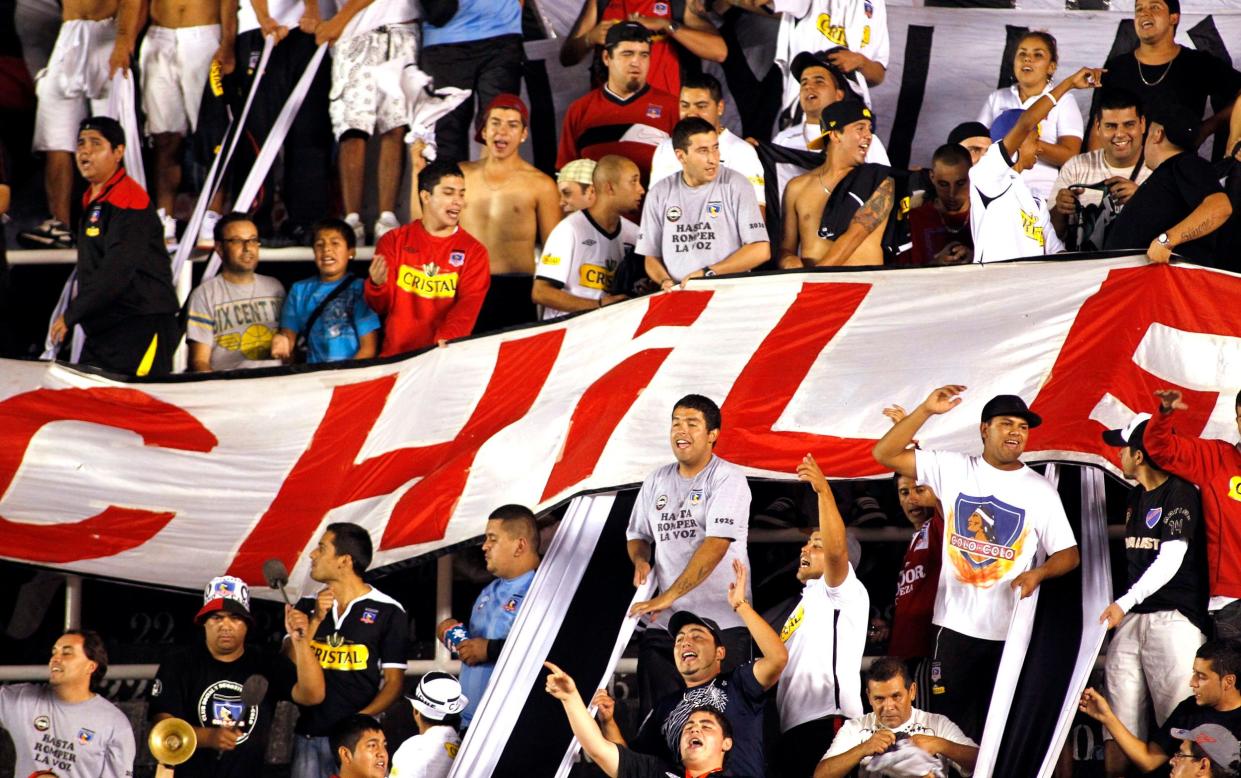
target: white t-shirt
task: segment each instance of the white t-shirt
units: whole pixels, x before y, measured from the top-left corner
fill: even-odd
[[[626,533],[626,540],[645,540],[654,544],[653,574],[659,591],[665,591],[675,582],[706,537],[721,537],[731,540],[728,551],[709,576],[656,619],[657,624],[666,628],[673,612],[686,611],[714,620],[723,629],[745,625],[727,603],[728,589],[735,579],[731,563],[735,559],[749,567],[747,547],[750,489],[741,468],[714,455],[707,466],[690,480],[682,477],[675,462],[656,469],[644,481],[634,504]]]
[[[426,733],[414,736],[405,740],[392,756],[390,778],[447,778],[460,745],[461,737],[452,726],[432,726]]]
[[[755,195],[759,205],[766,206],[764,171],[753,146],[724,127],[719,134],[720,156],[720,163],[744,176],[754,187]],[[657,146],[652,159],[650,181],[652,185],[672,174],[682,172],[682,166],[676,156],[672,143],[672,138],[667,138]]]
[[[776,46],[775,62],[785,75],[782,108],[787,108],[797,103],[800,87],[790,72],[792,60],[801,52],[819,52],[840,46],[861,54],[887,68],[889,59],[889,44],[885,0],[774,0],[773,8],[781,17]],[[869,90],[859,71],[851,76],[866,104],[870,104]]]
[[[974,263],[1057,253],[1065,247],[1051,224],[1046,201],[1032,193],[1022,178],[1011,166],[1002,142],[994,142],[969,172],[970,186],[970,222],[975,250]]]
[[[1072,136],[1081,139],[1084,135],[1082,115],[1074,95],[1070,92],[1060,99],[1047,116],[1038,126],[1039,139],[1047,143],[1057,143],[1059,137]],[[1042,93],[1023,102],[1019,96],[1017,84],[1009,88],[995,91],[987,99],[978,117],[979,122],[990,128],[995,117],[1009,109],[1026,109],[1043,95],[1051,91],[1049,87]],[[1030,169],[1021,175],[1033,193],[1045,200],[1054,199],[1053,183],[1058,175],[1058,168],[1040,160]]]
[[[1110,177],[1117,176],[1128,179],[1133,175],[1134,166],[1122,167],[1115,167],[1107,163],[1103,148],[1073,156],[1063,165],[1052,187],[1048,201],[1054,203],[1057,192],[1074,185],[1099,183]],[[1079,202],[1085,206],[1099,206],[1104,194],[1097,190],[1085,189],[1078,196]],[[1133,180],[1139,185],[1147,179],[1153,171],[1143,164]]]
[[[919,450],[915,452],[918,483],[930,486],[940,498],[944,511],[945,535],[933,623],[973,638],[1004,641],[1019,595],[1009,587],[1012,580],[1036,565],[1035,553],[1041,551],[1047,556],[1077,545],[1056,489],[1044,477],[1027,466],[1009,472],[987,464],[981,456],[970,456],[954,452]]]
[[[774,137],[772,143],[786,148],[804,151],[808,151],[808,137],[819,137],[819,124],[815,122],[808,134],[806,121],[783,129]],[[793,164],[779,163],[776,167],[779,191],[782,199],[789,181],[807,171]],[[890,159],[880,138],[874,135],[864,160],[865,162],[890,166]]]
[[[912,708],[910,716],[905,722],[890,731],[911,735],[927,735],[942,738],[951,742],[972,747],[978,747],[976,743],[961,731],[959,727],[945,716]],[[868,740],[881,729],[889,729],[878,722],[876,715],[872,712],[862,717],[852,718],[844,723],[824,755],[824,759],[840,755],[860,745]],[[970,776],[972,771],[952,763],[963,776]],[[864,757],[860,764],[864,766],[870,761],[870,757]]]
[[[638,225],[622,216],[615,233],[609,234],[591,218],[586,209],[571,214],[558,223],[548,237],[535,272],[536,277],[556,282],[567,292],[577,297],[594,300],[601,299],[605,294],[616,268],[628,250],[632,250],[637,241]],[[542,313],[543,321],[565,316],[567,312],[544,306]]]
[[[14,744],[15,758],[12,775],[24,777],[40,770],[48,770],[63,778],[128,778],[132,777],[136,750],[134,735],[128,717],[113,704],[97,694],[82,702],[68,703],[60,701],[47,684],[14,684],[0,687],[0,726],[7,730]]]
[[[869,594],[850,566],[847,576],[838,588],[830,588],[821,577],[805,583],[800,601],[780,631],[788,652],[788,662],[781,676],[777,692],[777,704],[782,732],[804,723],[832,715],[841,715],[852,718],[862,715],[861,686],[859,670],[864,652],[869,618]]]

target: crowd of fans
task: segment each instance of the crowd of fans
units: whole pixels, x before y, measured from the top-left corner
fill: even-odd
[[[1012,86],[992,93],[978,111],[963,110],[957,127],[922,167],[894,169],[875,131],[869,88],[884,81],[889,50],[883,0],[815,0],[781,12],[776,67],[786,78],[779,104],[742,106],[743,124],[762,128],[743,139],[723,125],[729,91],[702,64],[727,61],[730,49],[717,28],[723,9],[692,2],[586,3],[560,53],[565,66],[591,60],[595,87],[568,107],[559,135],[556,180],[521,157],[532,117],[520,96],[520,5],[479,0],[422,9],[412,0],[350,0],[330,14],[293,0],[180,4],[165,0],[69,0],[48,66],[38,77],[35,150],[43,153],[49,219],[19,237],[27,246],[78,247],[77,297],[49,334],[59,344],[79,325],[87,341],[80,361],[119,373],[167,373],[180,337],[164,248],[189,239],[220,254],[221,273],[205,279],[178,320],[188,322],[191,371],[226,370],[302,361],[317,363],[406,353],[466,336],[578,312],[706,277],[768,267],[953,264],[1049,255],[1065,250],[1131,250],[1163,263],[1175,257],[1233,270],[1241,248],[1236,201],[1241,190],[1241,75],[1226,60],[1174,43],[1181,10],[1176,0],[1143,0],[1134,6],[1135,49],[1063,77],[1056,39],[1031,30],[1012,46]],[[191,149],[221,148],[226,105],[239,116],[266,39],[275,44],[245,125],[239,153],[211,202],[199,236],[178,235],[173,205]],[[281,194],[285,219],[274,225],[270,191],[245,216],[221,215],[261,141],[280,123],[274,109],[323,43],[332,44],[286,133]],[[143,28],[134,70],[153,161],[150,196],[127,178],[123,163],[126,135],[99,115],[116,73],[128,75]],[[468,88],[472,93],[425,135],[405,136],[413,120],[407,98],[381,85],[381,70],[392,65],[417,66],[439,87]],[[319,274],[288,289],[254,271],[262,245],[312,245]],[[73,160],[89,185],[77,228],[70,227]],[[375,242],[369,279],[348,271],[354,248]],[[414,182],[407,223],[396,212],[405,159]],[[766,4],[741,0],[727,12],[772,15]],[[368,231],[360,216],[369,191],[380,215]],[[378,146],[373,183],[365,180],[368,138]],[[471,136],[481,152],[469,160]]]
[[[998,395],[985,403],[980,420],[981,454],[921,449],[913,439],[926,420],[959,406],[965,386],[947,384],[909,412],[895,405],[884,411],[895,424],[873,449],[874,460],[892,470],[901,505],[914,529],[900,570],[889,651],[862,671],[872,600],[851,562],[849,537],[833,489],[810,454],[794,474],[813,491],[818,523],[797,555],[801,596],[772,627],[751,605],[749,537],[751,490],[740,469],[713,453],[725,427],[714,401],[691,393],[673,404],[669,441],[674,461],[651,472],[638,491],[625,533],[635,589],[649,583],[653,597],[636,602],[640,725],[627,732],[607,689],[584,693],[560,667],[547,662],[546,691],[562,702],[569,725],[588,757],[609,776],[722,775],[744,778],[836,778],[856,774],[911,778],[971,774],[978,757],[1006,638],[1018,600],[1079,566],[1078,544],[1054,486],[1020,459],[1041,419],[1016,395]],[[195,728],[199,749],[179,771],[192,775],[261,776],[276,702],[289,699],[299,707],[291,770],[293,778],[447,776],[542,561],[537,517],[522,505],[503,505],[487,521],[482,553],[492,580],[477,597],[466,620],[442,620],[435,634],[462,662],[460,678],[437,670],[419,678],[403,712],[409,621],[400,603],[363,580],[373,554],[370,535],[355,523],[330,523],[310,554],[310,577],[318,590],[286,608],[280,655],[246,644],[253,621],[246,582],[227,575],[209,581],[196,619],[204,641],[164,657],[150,692],[150,718],[183,718]],[[1172,768],[1172,775],[1241,776],[1241,645],[1237,548],[1241,514],[1235,492],[1241,445],[1192,437],[1176,430],[1185,404],[1177,390],[1160,390],[1152,408],[1102,438],[1119,449],[1123,474],[1136,483],[1129,495],[1124,528],[1125,582],[1098,620],[1114,633],[1106,650],[1103,692],[1089,687],[1080,700],[1081,712],[1100,721],[1107,735],[1106,774],[1113,777]],[[70,631],[52,648],[49,683],[0,686],[0,723],[15,739],[19,775],[124,776],[132,769],[135,736],[123,714],[96,693],[108,665],[103,641],[91,631]],[[389,752],[379,715],[411,716],[418,733]],[[1241,397],[1234,403],[1241,434]]]
[[[1012,87],[992,94],[973,120],[969,110],[923,170],[894,170],[876,136],[868,89],[884,80],[888,46],[883,0],[812,0],[780,17],[783,90],[766,137],[742,139],[722,125],[727,92],[699,63],[728,56],[712,5],[654,0],[634,6],[588,0],[561,52],[565,64],[594,60],[598,85],[568,108],[559,138],[556,180],[520,157],[531,117],[520,97],[521,9],[517,2],[350,0],[321,18],[317,4],[277,0],[185,4],[158,0],[65,0],[60,38],[39,84],[35,149],[44,153],[49,219],[23,237],[28,244],[77,249],[77,292],[49,333],[60,344],[80,325],[86,338],[81,362],[126,375],[169,373],[181,330],[167,249],[189,239],[218,253],[221,271],[194,289],[184,309],[190,369],[201,372],[400,355],[478,333],[589,310],[645,293],[673,293],[694,279],[764,267],[955,264],[1048,255],[1067,249],[1123,249],[1235,269],[1241,248],[1235,208],[1241,145],[1241,73],[1207,53],[1177,46],[1178,0],[1137,0],[1133,16],[1138,48],[1057,80],[1057,41],[1038,31],[1016,41]],[[751,493],[741,470],[712,453],[724,425],[714,401],[689,394],[672,407],[670,443],[675,461],[652,472],[640,489],[625,536],[635,586],[653,582],[652,598],[637,603],[641,726],[626,733],[607,690],[584,693],[554,664],[545,679],[584,750],[607,775],[845,776],[855,772],[910,777],[972,773],[1015,602],[1079,565],[1077,542],[1054,487],[1019,459],[1040,420],[1018,396],[992,397],[980,417],[981,455],[919,449],[914,436],[931,416],[953,411],[966,387],[949,384],[911,410],[887,409],[894,424],[872,452],[892,477],[913,532],[899,577],[889,652],[861,673],[871,614],[832,488],[810,455],[794,474],[814,491],[818,525],[798,554],[801,598],[777,631],[751,605],[747,543]],[[204,642],[164,661],[151,691],[151,717],[190,720],[201,747],[182,774],[258,776],[276,701],[299,705],[292,774],[297,778],[447,775],[539,565],[539,528],[530,509],[506,504],[489,517],[483,550],[492,581],[464,619],[441,622],[436,634],[463,662],[461,675],[425,674],[408,698],[418,735],[389,752],[378,720],[403,694],[408,622],[400,603],[362,580],[373,554],[368,533],[352,523],[330,524],[311,555],[311,578],[323,588],[286,610],[282,656],[246,648],[251,619],[247,584],[228,575],[210,581],[198,616]],[[1241,775],[1241,582],[1240,449],[1177,432],[1181,395],[1164,390],[1152,411],[1105,435],[1135,486],[1125,522],[1125,590],[1098,618],[1115,632],[1107,654],[1105,691],[1087,690],[1079,705],[1108,731],[1107,774],[1173,765],[1173,775]],[[49,684],[0,687],[0,723],[15,737],[19,775],[128,776],[136,750],[129,723],[95,692],[108,666],[101,638],[85,631],[65,633],[54,645]],[[220,103],[245,94],[265,38],[276,42],[247,135],[260,141],[277,123],[275,107],[322,42],[334,44],[289,132],[281,189],[288,217],[277,228],[269,208],[225,214],[231,183],[218,192],[202,235],[178,235],[172,209],[188,137],[218,131]],[[441,87],[468,87],[474,94],[437,123],[435,138],[408,145],[414,188],[408,224],[396,215],[409,106],[375,85],[375,66],[416,63]],[[123,126],[101,113],[112,73],[129,71],[142,27],[139,90],[155,160],[150,195],[125,174]],[[262,245],[312,245],[317,274],[288,288],[257,271]],[[377,137],[376,223],[361,222],[369,137]],[[73,164],[88,184],[76,229],[70,223]],[[370,238],[375,250],[366,278],[349,272],[355,250]],[[1215,135],[1228,138],[1223,159],[1209,162],[1197,153]],[[764,735],[765,702],[774,694],[778,736]],[[340,219],[329,204],[334,143]],[[744,13],[771,14],[758,0],[729,0]],[[372,14],[367,32],[345,35],[358,14]],[[766,194],[774,171],[779,203]]]

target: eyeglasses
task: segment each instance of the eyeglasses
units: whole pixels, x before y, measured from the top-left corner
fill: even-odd
[[[261,241],[258,237],[246,239],[242,238],[226,238],[221,242],[233,247],[258,248],[261,246]]]
[[[1169,761],[1174,761],[1178,759],[1188,759],[1192,760],[1197,758],[1191,753],[1185,753],[1178,751],[1173,754],[1169,757]]]

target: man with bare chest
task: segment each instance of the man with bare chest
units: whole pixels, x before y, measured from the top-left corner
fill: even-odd
[[[173,206],[182,175],[180,160],[184,138],[196,130],[204,87],[213,68],[218,66],[220,77],[230,74],[234,67],[234,48],[237,26],[237,0],[149,0],[150,24],[143,41],[139,57],[142,79],[142,105],[146,120],[146,134],[152,138],[154,147],[153,193],[167,244],[176,240]],[[219,207],[202,226],[205,233],[213,232]]]
[[[863,163],[872,140],[873,118],[869,110],[858,101],[845,100],[833,104],[823,111],[820,121],[822,135],[808,144],[813,151],[826,146],[825,162],[817,168],[790,181],[785,192],[780,267],[789,268],[840,265],[882,265],[884,260],[883,235],[893,203],[895,183],[887,166]]]
[[[63,0],[61,28],[47,65],[36,77],[37,110],[32,151],[45,153],[45,189],[50,217],[36,228],[18,236],[22,245],[32,248],[71,248],[75,243],[69,223],[74,175],[73,155],[76,148],[79,123],[88,116],[106,113],[110,79],[118,71],[129,73],[137,33],[142,23],[142,5],[140,0]]]
[[[559,193],[555,181],[521,158],[518,151],[528,134],[528,110],[518,96],[502,93],[492,100],[483,114],[476,140],[484,144],[481,159],[461,164],[470,198],[461,218],[462,227],[485,245],[490,256],[491,284],[474,332],[487,332],[537,320],[537,314],[531,298],[536,253],[563,215],[559,205]]]

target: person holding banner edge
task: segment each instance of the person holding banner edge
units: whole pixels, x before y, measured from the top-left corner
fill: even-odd
[[[980,742],[1003,649],[1017,601],[1031,595],[1045,579],[1063,576],[1077,567],[1081,556],[1055,487],[1019,460],[1031,430],[1043,421],[1016,395],[999,395],[987,401],[982,410],[979,432],[983,445],[982,456],[908,448],[918,431],[931,417],[949,412],[962,402],[963,385],[948,385],[935,389],[922,404],[893,426],[872,449],[878,464],[933,488],[945,510],[945,539],[933,624],[937,627],[931,669],[931,710],[948,716],[971,738]],[[995,542],[975,541],[973,528],[985,529]],[[1047,556],[1043,564],[1034,564],[1039,549]]]

